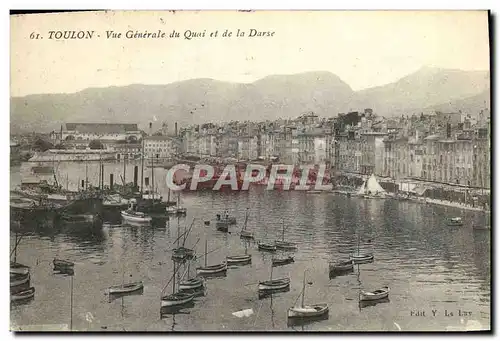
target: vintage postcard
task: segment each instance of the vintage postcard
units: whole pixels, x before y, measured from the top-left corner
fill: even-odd
[[[489,12],[485,11],[98,11],[11,15],[10,160],[10,320],[11,331],[137,332],[240,331],[406,332],[411,331],[491,331],[491,129]]]

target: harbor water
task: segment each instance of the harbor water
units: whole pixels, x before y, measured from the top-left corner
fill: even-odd
[[[187,217],[172,218],[160,226],[150,227],[125,226],[118,222],[105,222],[102,233],[90,235],[33,231],[24,236],[17,250],[17,261],[31,267],[31,283],[37,290],[33,301],[11,307],[11,324],[19,326],[72,324],[72,330],[89,331],[294,331],[434,331],[490,328],[490,230],[473,230],[473,226],[487,223],[482,212],[462,211],[456,208],[387,199],[365,199],[325,193],[309,194],[298,191],[267,191],[261,187],[253,187],[248,192],[182,192],[180,201],[187,210]],[[160,297],[173,272],[171,252],[178,234],[195,219],[185,247],[195,247],[198,256],[192,267],[203,265],[205,239],[208,244],[208,265],[223,262],[226,256],[244,254],[245,246],[238,234],[248,207],[248,229],[254,232],[256,241],[269,241],[281,238],[282,222],[286,225],[285,240],[297,243],[294,263],[273,269],[272,278],[291,277],[290,290],[259,300],[257,289],[258,282],[269,279],[271,274],[271,254],[258,251],[256,242],[246,245],[253,261],[250,265],[228,268],[226,277],[207,279],[204,297],[196,297],[194,305],[176,314],[160,316]],[[328,319],[294,326],[287,324],[287,309],[299,303],[306,269],[305,304],[327,303],[330,310]],[[374,263],[357,265],[353,273],[329,279],[328,263],[347,259],[358,247],[359,238],[361,251],[374,253]],[[75,185],[87,175],[97,185],[98,164],[86,169],[84,164],[61,164],[57,170],[58,178]],[[133,295],[110,301],[106,293],[107,287],[120,284],[124,282],[144,281],[143,295]],[[360,306],[358,300],[360,290],[374,290],[384,286],[390,286],[389,301],[366,307]],[[71,278],[52,272],[52,261],[55,257],[75,261],[71,310]],[[227,209],[237,218],[237,224],[224,233],[215,230],[215,215]],[[165,170],[155,169],[155,183],[166,199]],[[119,179],[124,164],[112,163],[105,166],[105,185],[111,172]],[[460,227],[449,227],[445,219],[461,215],[465,224]],[[20,170],[11,168],[11,188],[20,182]],[[232,313],[249,309],[249,316],[237,317]],[[133,168],[127,167],[127,183],[133,179]],[[172,292],[169,284],[164,293]]]

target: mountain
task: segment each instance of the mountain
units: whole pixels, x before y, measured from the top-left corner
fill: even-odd
[[[425,111],[457,112],[461,111],[465,113],[470,113],[477,114],[482,110],[486,108],[491,112],[490,95],[490,90],[488,89],[475,96],[468,97],[464,99],[456,100],[441,104],[432,106],[425,109]]]
[[[489,72],[451,70],[431,68],[424,68],[391,84],[355,92],[336,75],[323,71],[286,75],[270,75],[251,84],[223,82],[211,79],[194,79],[162,85],[146,85],[138,84],[120,87],[92,88],[69,94],[45,94],[11,98],[11,132],[57,130],[63,122],[107,122],[140,123],[142,129],[147,129],[147,122],[156,121],[155,129],[165,120],[172,127],[175,121],[181,126],[210,121],[259,120],[296,117],[306,111],[312,111],[321,116],[335,116],[340,112],[372,108],[378,114],[388,116],[415,111],[435,105],[463,100],[487,91],[489,87]]]

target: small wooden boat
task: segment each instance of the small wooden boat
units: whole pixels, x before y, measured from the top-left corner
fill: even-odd
[[[135,291],[143,290],[144,287],[142,281],[131,283],[130,283],[119,285],[109,287],[108,292],[110,295],[113,294],[119,294],[137,292]]]
[[[454,217],[447,220],[447,225],[450,226],[461,226],[463,225],[463,221],[461,217]]]
[[[294,243],[281,240],[283,241],[276,240],[275,243],[276,248],[284,250],[293,250],[297,249],[297,245]]]
[[[121,215],[124,221],[135,223],[142,223],[147,224],[151,222],[153,218],[149,216],[142,212],[138,212],[129,210],[125,211],[121,211]]]
[[[244,254],[246,255],[228,256],[226,259],[228,265],[237,264],[243,264],[250,263],[252,259],[251,255],[250,255]]]
[[[203,287],[204,285],[204,283],[202,279],[200,278],[192,278],[181,282],[180,283],[178,287],[181,291],[198,289]]]
[[[198,275],[205,275],[218,274],[225,273],[227,270],[227,263],[223,262],[219,264],[211,265],[207,265],[207,258],[208,260],[207,253],[208,242],[209,241],[205,240],[205,266],[196,268],[196,271]]]
[[[53,262],[54,268],[72,268],[74,267],[74,263],[69,261],[58,259],[54,259]]]
[[[15,302],[16,301],[21,301],[33,298],[35,294],[35,289],[34,287],[30,287],[29,289],[21,291],[11,294],[11,301]]]
[[[196,268],[196,271],[198,275],[218,274],[222,273],[227,271],[227,264],[228,263],[224,262],[219,264],[201,267]]]
[[[352,260],[346,260],[348,261],[343,261],[335,263],[330,263],[329,266],[329,271],[337,273],[338,272],[342,272],[354,270],[354,261]]]
[[[179,292],[176,293],[164,296],[161,299],[161,307],[169,307],[181,305],[186,304],[194,300],[195,295],[191,293]]]
[[[325,315],[329,313],[329,309],[327,304],[314,304],[314,305],[289,308],[288,313],[288,318],[310,318],[317,317]]]
[[[276,248],[284,250],[293,250],[297,249],[297,245],[296,244],[291,242],[285,241],[285,224],[283,219],[282,226],[282,236],[281,240],[276,240],[275,243]]]
[[[25,275],[29,273],[30,269],[28,266],[19,263],[13,262],[11,262],[10,265],[10,274],[14,274]]]
[[[259,291],[263,291],[278,290],[288,288],[290,284],[290,279],[288,278],[283,278],[279,279],[271,280],[260,282],[258,287]]]
[[[370,292],[361,291],[359,297],[360,295],[359,300],[362,301],[374,301],[384,299],[388,297],[390,291],[389,287],[383,287],[383,288]]]
[[[327,304],[318,304],[304,305],[306,284],[306,270],[304,273],[304,277],[303,284],[301,305],[298,307],[293,307],[288,309],[288,319],[300,318],[304,319],[309,318],[315,318],[329,314],[329,309]]]
[[[294,257],[292,256],[287,256],[289,257],[281,258],[273,258],[272,261],[272,266],[279,266],[286,265],[292,263],[294,263]]]
[[[27,274],[11,274],[10,277],[10,286],[11,288],[19,286],[24,284],[29,283],[30,279],[30,275],[29,273]]]
[[[277,248],[276,249],[276,245],[268,243],[258,243],[258,249],[262,251],[272,252],[276,252]]]
[[[248,211],[249,209],[247,207],[245,214],[245,219],[243,227],[241,231],[240,232],[240,238],[253,239],[254,237],[254,233],[248,230],[247,229],[248,215]]]
[[[373,262],[374,258],[374,255],[372,254],[351,254],[350,256],[350,260],[355,264],[360,264]]]

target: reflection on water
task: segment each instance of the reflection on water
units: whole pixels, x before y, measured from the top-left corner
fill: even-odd
[[[101,233],[89,235],[46,229],[28,230],[18,249],[18,261],[31,267],[33,285],[36,289],[36,299],[25,305],[13,307],[10,318],[17,324],[56,324],[69,323],[69,278],[53,273],[50,262],[54,257],[74,261],[73,328],[79,330],[175,331],[198,330],[244,331],[251,330],[395,330],[394,322],[403,330],[441,330],[461,323],[459,318],[416,319],[410,316],[412,310],[467,310],[472,312],[470,319],[477,320],[488,329],[490,317],[490,234],[473,230],[472,225],[484,223],[485,217],[478,213],[436,206],[389,200],[368,200],[327,194],[309,195],[300,192],[268,191],[256,188],[248,192],[236,193],[205,192],[183,193],[182,202],[188,210],[187,217],[169,220],[154,227],[122,226],[119,222],[105,223]],[[160,293],[171,277],[173,267],[171,253],[178,232],[197,218],[186,242],[187,247],[194,246],[197,255],[192,268],[204,265],[204,239],[208,239],[209,264],[225,262],[227,255],[242,254],[246,246],[237,234],[243,223],[246,208],[249,208],[248,229],[254,232],[256,241],[281,238],[282,219],[286,226],[286,240],[297,243],[294,263],[272,269],[274,278],[291,277],[290,291],[259,299],[257,282],[268,279],[272,254],[258,252],[256,242],[247,243],[248,253],[252,255],[252,264],[228,268],[225,277],[206,279],[204,295],[197,296],[192,306],[169,314],[160,309]],[[306,321],[300,326],[289,326],[286,313],[294,304],[302,289],[303,272],[307,267],[311,285],[307,287],[306,304],[327,303],[331,309],[327,320]],[[360,270],[330,279],[327,263],[344,260],[358,247],[358,233],[361,250],[376,255],[373,263],[360,265]],[[121,311],[122,298],[109,301],[105,289],[121,282],[123,275],[129,281],[144,281],[143,295],[129,295],[123,298],[126,314]],[[390,301],[360,309],[358,299],[359,290],[374,290],[386,285],[391,288]],[[214,225],[205,225],[204,221],[211,220],[225,208],[237,217],[238,224],[230,229],[231,235],[216,231]],[[463,227],[452,229],[446,225],[445,217],[461,215],[465,222]],[[231,313],[251,308],[255,313],[248,317],[235,317]],[[277,252],[280,257],[290,254]]]

